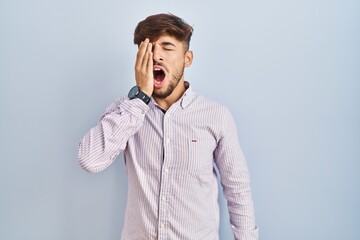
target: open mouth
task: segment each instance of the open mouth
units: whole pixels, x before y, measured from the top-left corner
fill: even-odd
[[[165,74],[164,70],[159,67],[154,67],[153,71],[154,83],[155,87],[161,87],[163,85],[166,74]]]

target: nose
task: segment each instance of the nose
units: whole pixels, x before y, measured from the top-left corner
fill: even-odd
[[[153,60],[156,62],[162,62],[163,60],[163,59],[160,46],[158,44],[154,43],[153,44],[153,50],[152,48],[153,54]]]

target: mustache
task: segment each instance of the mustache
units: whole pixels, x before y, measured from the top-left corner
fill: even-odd
[[[161,67],[165,68],[166,71],[168,71],[168,69],[166,65],[162,63],[155,61],[153,61],[153,65],[161,66]]]

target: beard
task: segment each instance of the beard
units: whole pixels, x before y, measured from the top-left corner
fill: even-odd
[[[164,99],[171,95],[172,93],[179,83],[182,77],[183,77],[185,65],[180,70],[173,74],[170,80],[169,79],[169,84],[166,90],[156,93],[155,90],[152,94],[153,97],[155,98]]]

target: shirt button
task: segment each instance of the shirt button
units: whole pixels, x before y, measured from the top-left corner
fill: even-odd
[[[165,226],[162,222],[160,225],[160,228],[164,228]]]
[[[166,197],[162,197],[162,201],[166,201],[168,199]]]
[[[164,167],[164,171],[166,174],[169,170],[169,168],[168,167]]]

